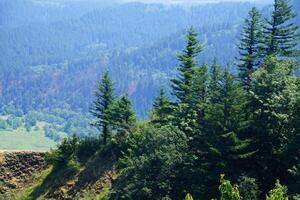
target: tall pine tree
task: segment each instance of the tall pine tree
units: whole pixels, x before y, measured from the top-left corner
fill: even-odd
[[[95,93],[95,98],[96,98],[91,109],[91,113],[96,117],[96,122],[95,120],[94,126],[101,130],[101,135],[103,139],[103,144],[105,145],[110,134],[111,117],[110,108],[110,107],[113,103],[115,98],[114,95],[114,88],[113,83],[109,76],[109,72],[105,72],[101,80],[98,85],[98,87]]]
[[[290,0],[275,0],[271,20],[266,20],[266,23],[264,27],[264,47],[265,55],[277,55],[283,57],[296,57],[300,55],[298,50],[296,49],[297,43],[299,39],[298,26],[294,25],[291,21],[296,15],[294,13],[292,9],[292,5],[290,4]]]
[[[197,38],[197,34],[193,28],[190,28],[187,35],[187,42],[186,47],[182,54],[178,56],[178,60],[180,61],[180,65],[178,69],[179,73],[177,79],[171,80],[172,84],[173,92],[177,99],[175,111],[175,124],[183,131],[190,136],[192,134],[194,127],[196,127],[197,116],[197,112],[194,105],[194,89],[193,87],[194,75],[196,71],[197,63],[196,58],[203,48],[200,44]]]
[[[253,152],[247,150],[250,143],[250,140],[242,140],[239,136],[239,131],[244,117],[243,106],[244,98],[242,90],[235,77],[226,70],[222,73],[218,66],[215,63],[212,68],[210,87],[210,90],[216,90],[209,93],[214,95],[210,99],[207,106],[205,119],[207,125],[205,128],[206,142],[207,146],[206,159],[202,161],[206,166],[206,176],[205,180],[207,181],[206,185],[210,185],[213,187],[206,189],[211,196],[216,189],[215,186],[218,180],[218,174],[222,173],[226,173],[232,176],[240,171],[242,167],[238,165],[240,161],[248,158],[253,155]]]
[[[251,76],[255,69],[259,66],[261,57],[262,28],[259,11],[254,7],[250,10],[248,18],[245,20],[245,24],[241,40],[239,47],[240,51],[239,53],[240,55],[238,67],[239,69],[239,77],[244,88],[248,92],[250,91],[251,81]]]
[[[187,41],[186,47],[182,54],[178,56],[178,60],[180,61],[180,65],[178,69],[180,73],[178,78],[176,79],[171,80],[174,95],[176,96],[179,103],[185,103],[190,104],[192,100],[193,92],[192,84],[193,80],[193,76],[196,70],[197,64],[196,58],[203,48],[200,44],[198,38],[197,40],[197,35],[196,31],[192,28],[191,27],[188,31],[187,38],[186,37]]]

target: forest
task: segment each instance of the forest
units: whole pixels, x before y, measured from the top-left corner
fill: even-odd
[[[243,21],[253,4],[237,2],[226,2],[185,7],[179,5],[165,6],[158,4],[128,3],[122,4],[105,3],[97,4],[95,0],[87,3],[80,1],[63,1],[17,0],[13,2],[9,0],[1,0],[0,5],[2,16],[0,22],[0,88],[0,147],[17,148],[5,140],[11,140],[10,135],[22,135],[23,139],[30,134],[32,137],[41,138],[40,142],[45,144],[42,149],[48,149],[63,138],[75,134],[83,136],[96,135],[97,131],[89,125],[92,117],[89,113],[97,80],[105,71],[109,71],[112,79],[116,84],[116,95],[127,94],[132,101],[133,108],[139,119],[146,119],[152,103],[160,88],[163,84],[168,94],[170,93],[169,80],[176,77],[178,61],[174,58],[184,48],[186,28],[193,25],[196,31],[200,33],[199,39],[206,49],[199,55],[200,64],[205,63],[211,65],[215,56],[221,66],[229,66],[229,71],[236,74],[235,59],[238,55],[238,44],[243,25]],[[272,7],[268,5],[258,5],[263,18],[269,17]],[[295,0],[292,3],[295,12],[299,13],[299,1]],[[23,144],[19,148],[32,149],[32,145]],[[299,24],[299,14],[293,20],[294,24]],[[173,100],[173,96],[168,96]]]
[[[3,135],[10,131],[17,135],[21,133],[23,138],[29,134],[41,137],[45,136],[55,142],[61,141],[63,137],[70,136],[76,133],[81,136],[96,135],[97,131],[90,126],[91,117],[89,111],[97,81],[104,71],[109,71],[113,80],[116,84],[116,94],[128,93],[138,118],[145,119],[148,115],[153,99],[157,95],[161,85],[166,85],[166,90],[170,90],[167,82],[176,75],[176,56],[184,46],[185,30],[191,25],[195,25],[195,29],[201,33],[201,41],[205,43],[206,49],[199,57],[204,62],[211,63],[215,55],[220,63],[225,64],[232,62],[237,54],[236,39],[242,25],[243,19],[252,5],[250,3],[230,2],[202,5],[198,5],[188,8],[180,6],[165,6],[157,4],[130,3],[104,6],[93,1],[86,3],[79,1],[58,1],[16,0],[15,3],[9,0],[2,0],[0,6],[3,16],[0,21],[0,85],[0,133],[0,147],[5,146]],[[261,7],[265,14],[269,7]],[[47,144],[43,149],[53,147]],[[32,148],[26,144],[25,148]]]
[[[177,76],[170,80],[171,89],[166,91],[166,86],[162,85],[158,95],[154,100],[152,109],[147,119],[139,120],[132,107],[132,103],[127,94],[117,96],[115,88],[118,82],[113,82],[108,71],[104,72],[98,84],[91,110],[92,125],[97,128],[99,135],[95,137],[80,138],[76,135],[62,141],[56,150],[52,150],[48,155],[48,161],[54,165],[54,170],[89,165],[88,159],[96,155],[110,157],[117,166],[117,177],[102,199],[187,199],[255,200],[259,199],[276,200],[299,199],[300,182],[300,79],[296,72],[299,66],[298,60],[300,53],[298,46],[299,35],[298,28],[292,20],[296,17],[289,0],[275,0],[270,18],[263,19],[260,11],[254,7],[249,12],[244,23],[239,44],[239,54],[236,61],[237,73],[233,73],[228,65],[222,66],[216,58],[210,63],[200,63],[198,57],[206,49],[199,39],[198,32],[192,27],[188,29],[184,48],[178,56]]]

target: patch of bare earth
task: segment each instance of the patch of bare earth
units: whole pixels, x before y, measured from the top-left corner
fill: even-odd
[[[11,193],[15,190],[19,189],[25,186],[27,182],[32,176],[34,174],[46,168],[45,153],[39,152],[31,152],[27,151],[15,152],[17,151],[11,152],[1,151],[0,154],[0,193],[4,194]]]

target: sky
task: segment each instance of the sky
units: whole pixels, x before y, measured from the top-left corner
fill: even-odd
[[[193,4],[194,3],[209,3],[226,2],[249,2],[265,4],[271,3],[274,1],[272,0],[122,0],[123,2],[127,2],[136,1],[148,3],[163,3],[168,4],[189,3]]]

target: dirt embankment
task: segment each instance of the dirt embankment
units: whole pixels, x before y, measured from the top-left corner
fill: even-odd
[[[26,183],[32,176],[33,174],[38,172],[46,168],[45,153],[39,152],[28,152],[24,151],[20,152],[10,152],[0,151],[0,193],[4,194],[8,192],[11,192],[16,189],[22,188]]]

